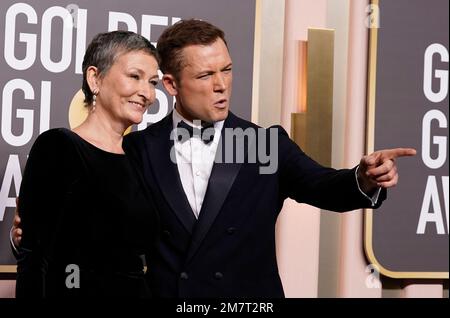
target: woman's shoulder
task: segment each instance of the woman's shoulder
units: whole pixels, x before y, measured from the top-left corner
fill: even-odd
[[[46,131],[40,134],[37,138],[33,146],[33,149],[45,150],[49,152],[59,152],[63,150],[68,148],[72,148],[73,143],[74,142],[70,141],[74,139],[73,132],[66,128],[54,128]]]
[[[54,141],[65,140],[69,140],[74,139],[75,135],[76,134],[72,131],[66,128],[61,127],[59,128],[53,128],[48,130],[44,132],[39,135],[36,141],[44,141],[49,142]]]
[[[79,159],[76,148],[75,143],[70,140],[72,132],[65,128],[56,128],[45,131],[37,137],[30,150],[25,171],[34,171],[38,170],[47,171],[48,175],[56,174],[66,172],[68,167],[74,170],[75,164]]]
[[[74,134],[73,133],[72,131],[68,129],[63,127],[58,127],[60,128],[53,128],[45,131],[38,136],[38,139],[53,139],[53,140],[61,138],[67,138],[70,134]]]

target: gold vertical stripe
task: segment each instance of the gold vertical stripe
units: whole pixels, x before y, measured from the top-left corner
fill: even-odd
[[[306,113],[292,113],[291,116],[291,137],[297,144],[300,147],[305,151],[306,147],[307,134],[306,121]]]
[[[323,165],[331,167],[332,136],[333,95],[334,54],[334,30],[326,29],[308,29],[307,62],[307,92],[306,96],[307,100],[306,113],[307,130],[306,149],[310,156]]]
[[[261,0],[256,0],[255,16],[254,45],[253,70],[252,100],[251,119],[252,123],[258,124],[259,120],[259,101],[260,69],[261,54],[262,22],[262,7]]]

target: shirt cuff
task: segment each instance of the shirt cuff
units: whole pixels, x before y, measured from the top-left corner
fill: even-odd
[[[19,250],[18,249],[15,245],[12,238],[12,232],[14,228],[12,227],[9,234],[10,241],[11,245],[16,253],[19,254]]]
[[[355,176],[358,188],[361,193],[365,197],[369,200],[371,201],[372,207],[373,207],[377,204],[379,196],[381,192],[382,187],[379,187],[373,195],[374,196],[370,197],[363,191],[362,192],[361,188],[359,184],[358,177],[359,164],[355,170]]]

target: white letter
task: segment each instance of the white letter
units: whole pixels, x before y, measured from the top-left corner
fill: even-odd
[[[80,288],[80,270],[78,265],[74,264],[68,264],[65,269],[66,273],[70,273],[66,278],[65,283],[67,288],[69,289],[76,288]]]
[[[144,113],[142,122],[138,125],[137,129],[140,130],[146,129],[149,123],[151,124],[156,122],[162,119],[167,115],[168,111],[168,100],[166,96],[161,90],[157,89],[155,90],[156,94],[156,98],[158,101],[159,105],[159,109],[157,113],[156,114],[152,114]],[[150,106],[153,107],[155,106]]]
[[[268,129],[258,128],[258,157],[260,162],[264,164],[269,162],[269,166],[261,165],[259,169],[260,174],[273,174],[277,172],[278,166],[278,141],[279,135],[277,129],[272,128]],[[270,146],[269,152],[268,156],[266,153],[267,137],[267,131],[270,136],[269,146]]]
[[[30,100],[34,100],[34,91],[30,83],[21,79],[13,79],[6,84],[3,90],[3,97],[1,131],[4,140],[9,144],[17,147],[25,145],[31,140],[33,133],[33,110],[27,109],[17,109],[15,117],[23,119],[23,133],[18,136],[13,135],[12,130],[12,102],[13,92],[16,90],[20,90],[24,92],[24,99]]]
[[[419,234],[424,234],[426,226],[428,222],[434,223],[436,224],[437,234],[445,234],[441,209],[439,200],[439,196],[435,176],[429,176],[427,182],[419,221],[416,233]],[[432,203],[434,213],[429,211],[430,205]]]
[[[9,66],[16,70],[24,70],[33,65],[36,57],[36,35],[27,33],[19,33],[19,41],[26,43],[25,57],[22,60],[15,58],[14,51],[16,47],[15,36],[16,16],[21,13],[25,14],[27,17],[27,22],[30,24],[37,24],[37,16],[35,11],[30,5],[23,3],[15,3],[6,11],[5,26],[5,33],[4,52],[5,60]]]
[[[137,25],[135,20],[130,14],[118,12],[109,12],[109,20],[108,31],[113,31],[118,30],[118,26],[119,22],[122,22],[126,24],[128,28],[128,30],[137,33]]]
[[[151,25],[156,25],[167,26],[168,24],[168,17],[152,15],[143,15],[142,18],[142,24],[141,35],[148,39],[150,41],[151,41]],[[156,46],[156,42],[151,42],[154,46]]]
[[[431,122],[434,120],[437,120],[439,124],[439,128],[447,128],[447,120],[445,115],[441,111],[437,110],[429,110],[425,115],[423,119],[422,132],[422,160],[429,168],[433,169],[437,169],[441,167],[445,163],[447,156],[447,136],[433,136],[433,144],[438,145],[438,155],[436,159],[431,158],[430,141]]]
[[[47,81],[42,81],[41,86],[41,103],[40,108],[41,106],[40,113],[40,133],[44,133],[43,132],[48,130],[49,129],[50,121],[50,116],[51,94],[51,82]]]
[[[55,6],[47,9],[44,13],[42,18],[41,45],[41,61],[44,67],[49,71],[55,73],[59,73],[65,71],[71,63],[72,35],[73,31],[73,21],[71,15],[65,8]],[[61,60],[57,62],[53,62],[51,59],[52,21],[56,17],[60,17],[63,21],[63,31],[61,40],[62,50]]]
[[[442,45],[438,43],[432,44],[426,49],[424,59],[424,80],[423,87],[425,95],[430,101],[437,103],[442,101],[446,98],[448,91],[448,70],[436,70],[434,76],[436,78],[440,79],[440,88],[437,93],[433,92],[432,87],[433,76],[432,72],[433,68],[433,54],[440,54],[442,62],[449,62],[449,57],[448,50]]]
[[[0,193],[0,221],[3,221],[5,211],[7,207],[16,207],[15,197],[8,197],[13,181],[15,186],[16,198],[19,194],[19,191],[22,178],[21,170],[18,155],[10,155],[8,161],[5,171],[4,177],[1,188]]]
[[[76,27],[77,31],[76,50],[75,73],[78,74],[82,74],[82,63],[84,55],[86,48],[86,37],[87,15],[87,9],[78,9],[77,12],[77,20],[76,18],[77,23]]]

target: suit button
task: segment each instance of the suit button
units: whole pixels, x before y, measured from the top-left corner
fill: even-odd
[[[214,275],[215,279],[220,280],[223,278],[223,274],[220,272],[216,272]]]
[[[163,231],[163,235],[165,238],[169,238],[171,235],[170,231],[166,230]]]
[[[180,275],[180,278],[183,280],[187,280],[189,277],[187,273],[186,272],[182,272]]]
[[[232,227],[231,227],[227,229],[227,233],[230,235],[234,234],[236,230],[236,228]]]

